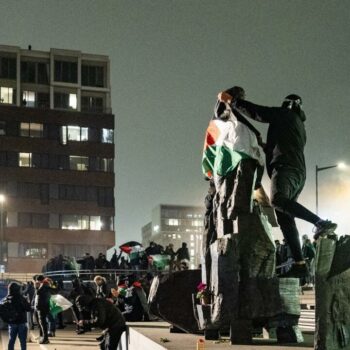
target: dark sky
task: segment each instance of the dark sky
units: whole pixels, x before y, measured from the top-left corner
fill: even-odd
[[[343,160],[350,164],[350,121],[349,108],[350,2],[346,0],[331,1],[297,0],[171,0],[94,0],[29,0],[16,1],[0,0],[0,22],[1,44],[14,45],[47,51],[50,47],[72,49],[109,55],[111,62],[111,74],[113,112],[116,116],[116,227],[118,242],[140,238],[141,226],[150,221],[151,209],[159,203],[194,205],[202,205],[207,186],[201,175],[201,161],[204,132],[210,119],[218,91],[237,84],[245,87],[248,99],[263,105],[278,105],[287,94],[294,92],[302,96],[307,117],[308,142],[306,152],[308,179],[300,201],[315,210],[315,165],[324,166]],[[341,172],[333,169],[320,173],[320,213],[339,222],[339,233],[348,233],[348,211],[350,199],[350,171]],[[312,225],[300,224],[301,233],[311,233]],[[265,130],[265,124],[255,124]]]

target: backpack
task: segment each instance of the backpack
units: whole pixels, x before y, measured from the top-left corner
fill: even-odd
[[[0,317],[4,322],[9,323],[15,323],[17,320],[19,316],[19,312],[18,311],[15,307],[11,299],[6,298],[0,302]]]

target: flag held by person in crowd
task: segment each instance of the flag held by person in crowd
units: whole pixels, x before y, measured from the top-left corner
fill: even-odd
[[[59,313],[68,309],[73,305],[70,301],[63,297],[62,295],[56,294],[57,295],[52,295],[50,298],[50,313],[54,316],[55,316]]]
[[[145,251],[144,250],[143,245],[138,242],[134,241],[130,241],[123,244],[119,247],[121,250],[123,252],[129,255],[130,260],[132,260],[136,258],[141,254]]]

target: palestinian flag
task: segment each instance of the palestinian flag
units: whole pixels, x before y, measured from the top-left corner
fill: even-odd
[[[235,131],[235,126],[233,120],[223,121],[219,119],[215,119],[210,121],[209,125],[207,129],[205,138],[202,162],[202,168],[203,174],[209,178],[211,178],[215,175],[224,176],[235,169],[238,163],[242,159],[242,155],[233,149],[234,143],[236,138]]]
[[[163,270],[167,267],[169,266],[171,258],[170,255],[157,254],[155,255],[151,255],[149,256],[149,260],[154,267],[158,270]]]
[[[61,295],[57,294],[51,296],[49,302],[50,309],[50,313],[54,316],[55,316],[59,313],[68,309],[72,306],[72,303]]]
[[[144,251],[144,250],[143,246],[139,243],[135,241],[131,241],[124,244],[119,247],[123,252],[129,255],[130,260],[132,260],[138,258]]]

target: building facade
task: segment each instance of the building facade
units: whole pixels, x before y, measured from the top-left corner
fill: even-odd
[[[152,210],[152,221],[142,228],[142,243],[146,248],[151,240],[161,245],[165,248],[168,244],[173,243],[175,252],[179,248],[180,248],[183,242],[187,243],[190,255],[190,268],[193,269],[198,267],[201,262],[202,245],[204,222],[204,207],[190,206],[168,205],[160,204]]]
[[[2,264],[10,272],[39,272],[48,259],[58,255],[79,257],[88,252],[96,256],[115,244],[114,220],[114,117],[111,113],[109,61],[108,56],[85,54],[78,51],[52,49],[48,52],[37,51],[9,46],[0,46],[0,194],[2,194],[0,235]]]

